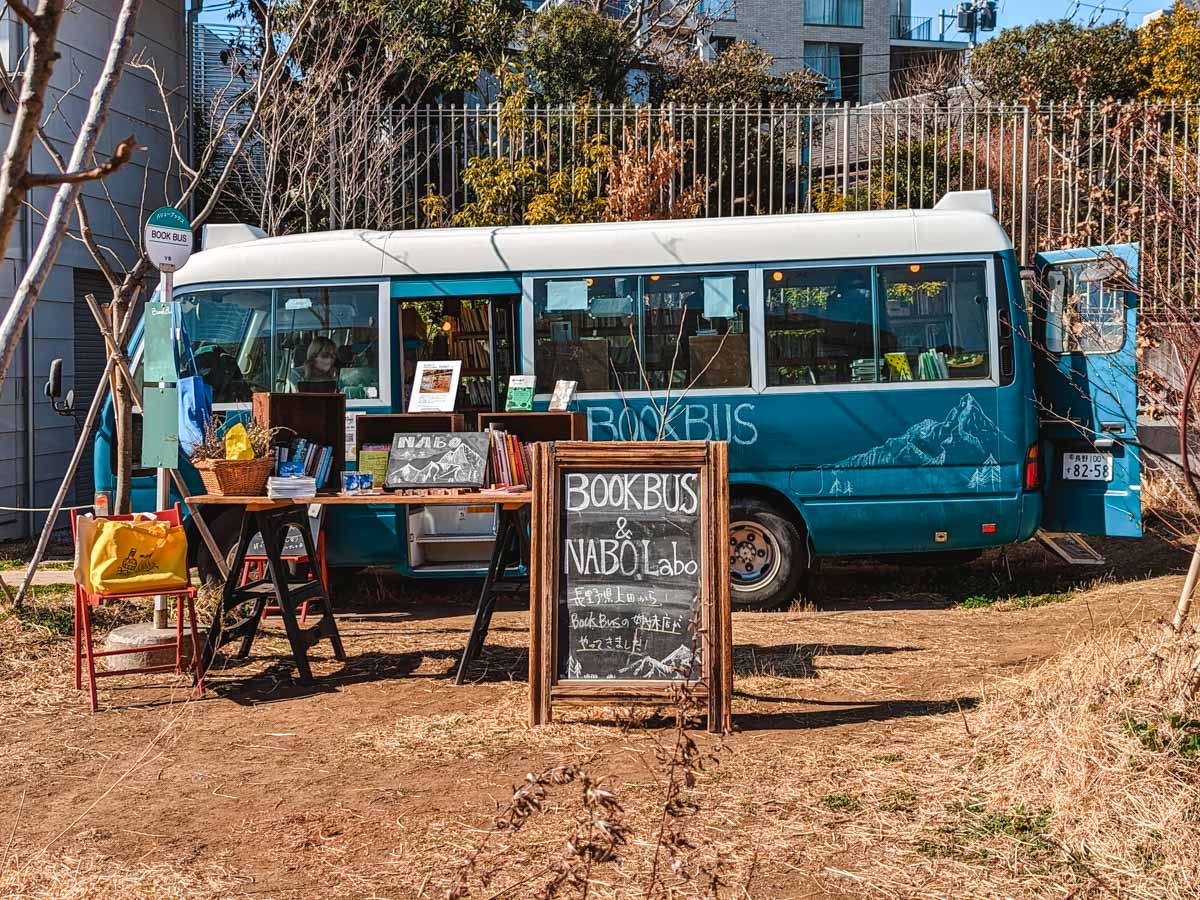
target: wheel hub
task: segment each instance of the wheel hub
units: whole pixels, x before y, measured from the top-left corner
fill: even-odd
[[[748,591],[759,590],[777,576],[781,562],[781,551],[777,541],[770,531],[753,521],[739,521],[730,524],[730,562],[731,586],[736,591]]]

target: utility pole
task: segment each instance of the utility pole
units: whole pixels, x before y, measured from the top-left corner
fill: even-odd
[[[963,0],[956,9],[956,24],[957,30],[968,35],[968,45],[969,51],[974,49],[978,45],[978,32],[990,32],[995,30],[997,23],[997,0]]]

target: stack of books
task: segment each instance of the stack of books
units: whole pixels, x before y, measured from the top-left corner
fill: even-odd
[[[881,361],[869,358],[852,360],[851,369],[851,383],[864,383],[877,381],[880,371],[887,365]]]
[[[532,458],[529,446],[500,428],[492,427],[489,431],[490,440],[489,455],[490,476],[488,480],[493,489],[527,489],[531,483]]]
[[[281,478],[304,476],[314,481],[317,488],[323,487],[329,476],[332,465],[333,447],[317,444],[304,438],[300,438],[285,445],[280,445],[275,448],[275,475]]]
[[[267,484],[267,496],[271,499],[285,499],[315,496],[317,488],[316,480],[310,477],[300,476],[289,476],[287,477],[269,477]]]

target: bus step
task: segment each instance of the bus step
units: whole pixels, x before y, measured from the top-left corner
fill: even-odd
[[[1106,561],[1105,557],[1088,544],[1081,534],[1073,533],[1055,533],[1039,530],[1036,537],[1043,545],[1059,557],[1071,565],[1090,566],[1104,565]]]

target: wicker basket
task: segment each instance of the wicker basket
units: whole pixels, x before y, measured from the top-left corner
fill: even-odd
[[[220,496],[263,496],[268,479],[274,467],[275,461],[272,457],[262,457],[248,460],[233,460],[209,459],[192,462],[199,473],[207,493]]]

